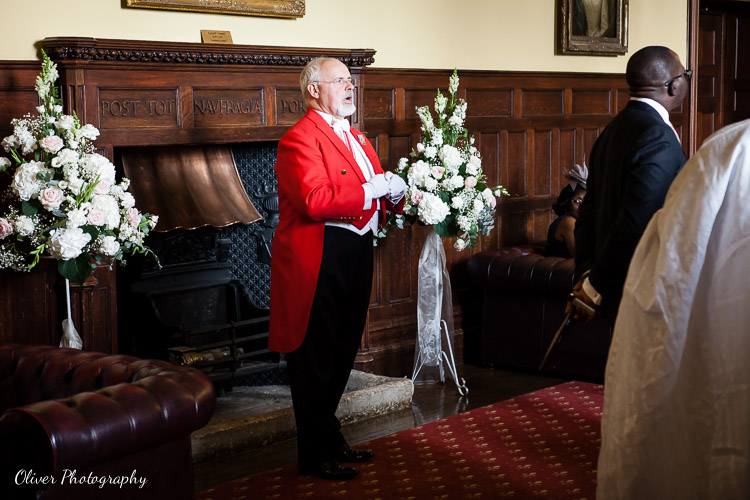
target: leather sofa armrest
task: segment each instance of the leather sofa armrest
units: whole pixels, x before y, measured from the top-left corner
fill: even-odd
[[[43,475],[59,474],[64,469],[81,468],[116,457],[151,448],[184,437],[207,423],[215,409],[216,397],[211,382],[204,374],[192,368],[155,366],[145,359],[133,363],[136,373],[133,383],[121,383],[94,391],[82,392],[67,398],[42,401],[7,410],[0,418],[0,441],[5,449],[3,461],[10,460],[14,469],[33,469],[36,474]]]
[[[567,294],[572,290],[574,275],[574,259],[564,259],[557,257],[547,257],[533,252],[531,248],[521,247],[511,247],[477,253],[468,261],[468,272],[473,284],[477,286],[520,291],[559,294]]]

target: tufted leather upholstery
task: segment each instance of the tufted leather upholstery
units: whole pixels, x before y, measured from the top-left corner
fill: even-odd
[[[564,316],[565,303],[575,281],[574,260],[542,256],[535,248],[519,246],[477,253],[468,262],[469,275],[473,284],[483,289],[483,310],[480,358],[486,362],[537,370],[548,347]],[[574,324],[562,343],[552,371],[594,378],[602,378],[612,331],[606,320],[600,319],[587,324]]]
[[[192,459],[190,455],[190,432],[206,425],[215,410],[216,397],[211,383],[205,375],[195,369],[176,366],[164,361],[139,359],[131,356],[88,352],[49,346],[0,343],[0,442],[2,446],[2,487],[11,497],[68,498],[193,498]],[[148,480],[143,488],[133,485],[62,485],[60,479],[65,470],[75,470],[79,478],[92,472],[95,477],[131,476],[132,471]],[[42,485],[16,484],[18,470],[32,470],[37,477],[54,476],[58,483],[47,489]]]

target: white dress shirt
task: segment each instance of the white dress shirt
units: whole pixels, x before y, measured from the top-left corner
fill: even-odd
[[[327,113],[321,111],[315,110],[318,113],[326,120],[345,145],[352,153],[366,181],[372,178],[375,174],[373,167],[363,148],[353,136],[349,129],[349,124],[347,120],[339,120]],[[367,225],[360,229],[348,222],[336,221],[326,221],[325,225],[344,228],[361,235],[365,234],[369,231],[377,232],[379,217],[379,210],[376,210]],[[376,208],[379,208],[380,199],[372,200],[367,192],[363,187],[363,210],[369,209],[372,206],[373,200],[376,204]]]

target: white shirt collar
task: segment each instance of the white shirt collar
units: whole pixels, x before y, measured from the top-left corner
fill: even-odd
[[[656,110],[666,124],[672,126],[669,117],[669,113],[663,105],[653,99],[640,97],[631,97],[630,100],[638,101],[643,102],[649,105]]]
[[[326,120],[327,123],[332,126],[333,120],[335,119],[332,115],[322,111],[316,109],[315,111]]]

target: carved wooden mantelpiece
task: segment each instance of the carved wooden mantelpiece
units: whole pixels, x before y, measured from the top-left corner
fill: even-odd
[[[323,55],[337,58],[350,67],[364,67],[373,63],[375,51],[369,49],[355,50],[343,49],[234,45],[106,39],[86,38],[46,38],[43,42],[44,49],[54,61],[97,61],[181,64],[228,64],[274,66],[302,66],[315,57]]]
[[[363,68],[373,62],[374,49],[329,49],[140,41],[85,38],[46,38],[41,45],[58,65],[63,98],[68,111],[75,111],[82,120],[97,127],[101,132],[96,144],[102,153],[112,158],[114,147],[196,144],[226,144],[259,141],[277,141],[305,112],[299,85],[300,68],[314,57],[325,56],[337,58],[348,65],[359,90],[364,84]],[[362,121],[362,92],[356,91],[358,110],[351,120],[355,126]]]

